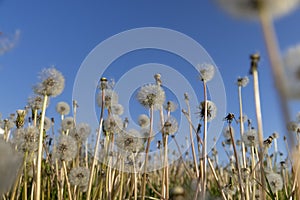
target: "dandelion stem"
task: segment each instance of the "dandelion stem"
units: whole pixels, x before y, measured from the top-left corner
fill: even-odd
[[[87,194],[87,199],[90,199],[91,197],[91,192],[93,180],[94,173],[97,160],[98,151],[100,138],[102,130],[103,119],[104,111],[104,106],[105,94],[104,96],[105,91],[103,87],[102,89],[102,98],[101,109],[100,120],[98,130],[96,142],[94,150],[93,162],[92,163],[91,170],[90,174],[88,187]]]
[[[197,178],[199,177],[199,173],[197,160],[194,144],[194,138],[192,133],[193,129],[192,127],[192,123],[189,123],[189,130],[190,134],[191,146],[193,158],[195,170]],[[187,115],[188,113],[188,118],[191,119],[191,114],[190,114],[191,112],[190,105],[188,100],[185,101],[187,106],[188,111]]]
[[[282,111],[285,124],[286,125],[290,120],[290,114],[287,101],[285,88],[284,73],[282,65],[281,57],[280,55],[276,37],[276,33],[275,33],[273,25],[269,15],[268,14],[265,10],[266,9],[261,8],[260,11],[260,20],[266,46],[269,57],[270,63],[271,63],[271,67],[276,87],[279,95],[279,99]],[[292,134],[288,134],[289,143],[294,147],[294,142]]]
[[[37,170],[36,183],[36,190],[35,199],[38,200],[40,199],[41,189],[41,172],[43,152],[43,147],[44,129],[44,123],[46,108],[48,97],[47,95],[44,95],[43,105],[42,109],[42,113],[40,125],[39,141],[38,150]]]
[[[153,105],[151,105],[150,110],[150,124],[149,137],[147,139],[147,143],[145,151],[145,156],[144,171],[142,183],[142,200],[146,199],[145,198],[146,189],[147,175],[146,173],[147,171],[148,155],[150,147],[151,139],[152,135],[153,123]]]
[[[242,200],[245,199],[244,189],[242,185],[243,181],[241,175],[241,170],[239,165],[239,161],[236,147],[233,134],[232,131],[231,123],[229,123],[229,129],[231,141],[233,147],[235,159],[235,164],[237,172],[238,170],[239,185],[241,194],[241,198]]]
[[[258,137],[260,150],[259,151],[259,155],[260,167],[261,175],[260,180],[262,184],[261,192],[262,194],[262,198],[263,200],[266,199],[265,192],[264,194],[264,189],[266,185],[265,181],[263,157],[263,129],[262,118],[260,100],[259,86],[258,75],[257,66],[253,66],[255,67],[252,67],[253,81],[254,93],[256,112],[257,123],[258,129]]]
[[[202,199],[205,199],[206,193],[206,185],[207,179],[206,175],[207,171],[207,162],[206,158],[207,152],[207,145],[206,147],[207,139],[207,120],[208,114],[207,101],[207,91],[206,82],[207,81],[203,80],[204,98],[204,123],[203,138],[202,155],[203,164],[202,175]]]

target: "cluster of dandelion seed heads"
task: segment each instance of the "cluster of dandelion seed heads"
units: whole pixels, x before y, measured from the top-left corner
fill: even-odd
[[[149,108],[153,107],[154,110],[160,109],[163,104],[165,101],[165,93],[163,89],[163,88],[158,85],[154,84],[147,84],[149,85],[142,86],[139,91],[137,95],[137,99],[141,105],[145,107],[145,108]]]
[[[208,122],[212,120],[216,117],[217,113],[217,108],[215,104],[211,101],[207,100],[206,102],[207,106],[207,120]],[[202,101],[199,106],[198,108],[200,111],[198,112],[201,120],[204,120],[205,110],[205,101]]]
[[[205,81],[206,82],[211,80],[214,76],[215,72],[215,68],[212,64],[204,63],[205,64],[201,64],[197,65],[198,71],[199,69],[199,76],[201,80],[201,81]]]
[[[70,134],[69,132],[70,136],[71,136],[75,138],[78,142],[82,142],[86,141],[86,140],[90,134],[91,132],[91,126],[90,128],[89,124],[85,123],[80,123],[78,124],[77,124],[75,128],[71,129]]]
[[[52,68],[43,69],[40,75],[41,82],[34,86],[33,88],[35,93],[39,95],[45,96],[45,95],[49,96],[53,96],[53,97],[57,96],[62,93],[63,90],[65,85],[65,80],[63,76],[59,71],[52,67]]]
[[[104,90],[99,93],[98,92],[97,99],[97,103],[100,108],[102,105],[102,95],[104,92],[104,101],[103,103],[105,108],[109,108],[118,103],[118,94],[114,91],[111,89],[108,89]]]
[[[294,121],[290,121],[292,122],[288,122],[287,126],[287,130],[292,132],[296,132],[300,131],[300,127],[298,123]]]
[[[33,126],[29,126],[25,128],[16,129],[13,134],[13,142],[16,146],[18,150],[25,152],[33,152],[37,151],[38,145],[38,136],[39,132],[38,128],[37,128]]]
[[[90,170],[84,167],[76,167],[71,170],[69,174],[69,180],[71,185],[73,186],[77,186],[82,192],[86,191],[88,184],[89,177],[90,173]]]
[[[279,17],[293,10],[299,5],[299,1],[297,0],[284,0],[286,1],[278,0],[259,0],[261,1],[253,0],[238,0],[240,1],[232,0],[217,0],[217,1],[221,7],[231,14],[237,17],[242,17],[250,19],[258,19],[261,11],[265,12],[265,13],[274,18]]]
[[[56,109],[57,113],[59,113],[61,115],[68,115],[70,112],[70,107],[68,103],[64,102],[59,102],[58,104],[57,102]]]
[[[139,115],[138,119],[138,123],[140,127],[145,128],[143,127],[148,127],[150,123],[150,120],[148,116],[144,114],[140,114],[142,115]]]
[[[60,135],[58,142],[54,147],[53,151],[53,155],[54,159],[57,159],[61,161],[70,161],[76,157],[77,151],[77,147],[76,140],[72,137],[68,135]]]

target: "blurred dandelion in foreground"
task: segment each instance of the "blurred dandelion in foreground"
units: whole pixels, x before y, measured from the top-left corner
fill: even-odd
[[[45,95],[49,96],[53,96],[53,97],[57,96],[61,94],[64,88],[65,84],[65,80],[62,74],[57,70],[53,67],[45,69],[43,69],[39,77],[41,80],[42,81],[33,87],[35,93],[39,95],[45,96]]]
[[[233,15],[237,17],[241,17],[251,19],[257,19],[260,11],[263,10],[270,16],[274,18],[282,16],[293,10],[299,4],[299,0],[216,0],[218,4],[228,12]]]
[[[0,161],[1,159],[0,166],[0,196],[9,190],[17,177],[18,173],[18,171],[22,165],[23,159],[22,155],[14,150],[14,149],[11,145],[0,138]]]
[[[276,192],[281,190],[283,187],[283,181],[281,175],[276,173],[270,173],[266,175],[266,177],[271,188],[272,192]]]
[[[90,172],[89,169],[88,169],[84,167],[76,167],[71,170],[69,174],[69,180],[71,185],[79,187],[79,190],[83,192],[85,192],[87,189]]]
[[[300,44],[297,45],[289,48],[285,53],[283,57],[283,61],[285,72],[286,96],[287,94],[288,98],[295,99],[299,99],[300,97],[300,59],[299,61],[300,53]]]
[[[141,105],[142,105],[147,108],[153,107],[154,110],[160,109],[160,108],[163,104],[165,101],[165,93],[163,89],[158,85],[153,84],[149,84],[141,87],[137,95],[137,99]]]

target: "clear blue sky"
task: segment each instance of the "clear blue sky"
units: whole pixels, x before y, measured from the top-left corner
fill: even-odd
[[[0,4],[0,31],[6,34],[13,34],[16,29],[22,31],[16,47],[0,57],[0,89],[1,93],[0,104],[0,111],[5,117],[23,107],[32,93],[31,87],[37,82],[37,74],[42,68],[54,65],[66,76],[66,86],[63,94],[52,100],[50,109],[54,108],[56,102],[64,100],[71,103],[73,83],[78,69],[86,56],[98,44],[111,36],[129,29],[143,27],[160,27],[172,29],[183,33],[200,43],[212,57],[219,69],[224,81],[227,97],[227,111],[238,114],[237,89],[235,83],[237,77],[248,75],[249,67],[249,54],[256,52],[260,52],[262,58],[259,66],[262,108],[265,133],[266,137],[274,131],[281,133],[285,131],[282,123],[276,95],[274,88],[260,26],[257,22],[235,19],[225,13],[211,1],[173,1],[169,0],[161,1],[156,0],[150,1],[133,0],[127,1],[82,1],[74,0],[30,1],[2,0]],[[281,51],[300,42],[300,9],[276,21],[275,26],[278,36]],[[255,122],[254,108],[251,83],[244,89],[244,111]],[[138,64],[151,62],[150,58],[139,57]],[[155,62],[159,60],[159,55],[155,55]],[[299,110],[293,110],[294,115]],[[190,78],[196,80],[195,76]]]

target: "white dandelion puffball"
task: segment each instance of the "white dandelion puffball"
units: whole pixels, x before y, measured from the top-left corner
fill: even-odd
[[[296,8],[299,4],[299,0],[216,0],[217,3],[226,11],[234,16],[249,19],[258,19],[259,17],[260,11],[263,11],[268,15],[273,18],[277,18],[282,16],[290,12]]]
[[[283,187],[283,180],[280,174],[274,173],[270,173],[266,175],[268,181],[270,185],[272,192],[276,192],[282,189]]]
[[[68,103],[64,102],[59,102],[58,104],[57,102],[56,109],[57,113],[59,113],[61,115],[68,115],[70,112],[70,107]]]
[[[43,69],[39,77],[41,80],[42,81],[33,87],[35,93],[42,96],[48,95],[46,96],[53,96],[53,97],[57,96],[61,94],[65,86],[65,80],[63,75],[57,70],[53,67],[51,68]]]
[[[149,85],[142,86],[139,91],[137,95],[137,99],[141,105],[142,105],[146,108],[151,108],[152,105],[154,110],[160,109],[163,104],[165,101],[165,93],[163,89],[159,85],[153,84],[147,84]]]
[[[199,71],[199,76],[201,80],[202,81],[206,81],[206,82],[211,80],[212,79],[213,79],[215,72],[215,67],[211,64],[205,63],[203,64],[198,64],[197,67]]]
[[[242,140],[246,146],[252,147],[253,146],[257,146],[259,144],[258,135],[257,131],[255,129],[251,129],[247,131],[243,134],[242,139]]]

